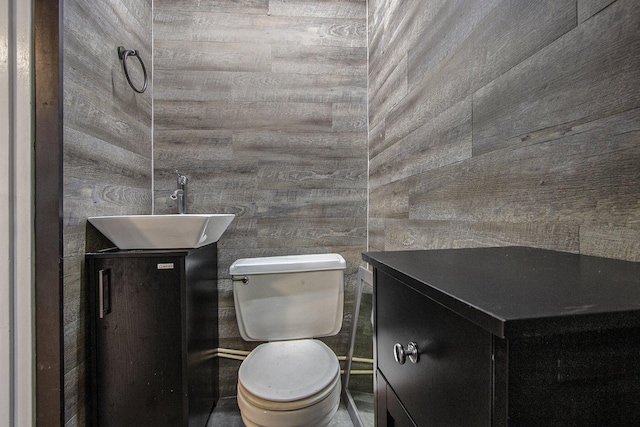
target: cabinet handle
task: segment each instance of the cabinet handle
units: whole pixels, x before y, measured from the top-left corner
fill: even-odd
[[[99,270],[98,277],[98,303],[99,305],[98,310],[99,318],[102,319],[104,315],[104,270]]]
[[[402,365],[406,362],[407,356],[412,363],[418,363],[419,359],[419,351],[417,343],[413,342],[409,342],[406,351],[401,343],[396,343],[394,346],[394,357],[397,362]]]
[[[100,319],[104,318],[104,314],[105,315],[111,312],[110,278],[110,269],[101,269],[98,273],[98,314]]]

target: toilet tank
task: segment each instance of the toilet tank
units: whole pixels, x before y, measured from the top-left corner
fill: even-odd
[[[330,336],[338,333],[342,325],[344,294],[344,270],[347,264],[340,254],[311,254],[307,255],[283,256],[239,259],[232,264],[229,271],[233,278],[233,290],[237,321],[242,339],[249,341],[276,341]]]

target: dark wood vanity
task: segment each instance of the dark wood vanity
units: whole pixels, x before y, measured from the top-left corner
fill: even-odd
[[[92,426],[204,427],[217,397],[217,360],[212,353],[218,344],[217,337],[217,245],[211,244],[198,249],[184,250],[129,250],[87,254],[90,303]]]
[[[374,268],[374,315],[376,375],[376,426],[640,426],[640,264],[616,260],[523,247],[488,248],[366,253],[362,257]]]

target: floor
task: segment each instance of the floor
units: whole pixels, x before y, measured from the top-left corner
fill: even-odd
[[[351,390],[350,392],[354,401],[362,422],[365,427],[374,427],[375,423],[374,414],[374,397],[373,393],[369,392],[362,392]]]
[[[240,414],[236,399],[235,397],[221,398],[217,404],[207,424],[207,427],[244,427]],[[354,396],[363,420],[366,426],[373,426],[373,412],[372,395],[361,394],[357,396]],[[353,425],[346,408],[342,402],[329,427],[352,427]]]

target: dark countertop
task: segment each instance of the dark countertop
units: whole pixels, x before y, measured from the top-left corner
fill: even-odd
[[[501,338],[626,327],[640,327],[640,263],[524,247],[486,248],[381,252],[363,253],[363,259],[382,271],[394,277]]]

